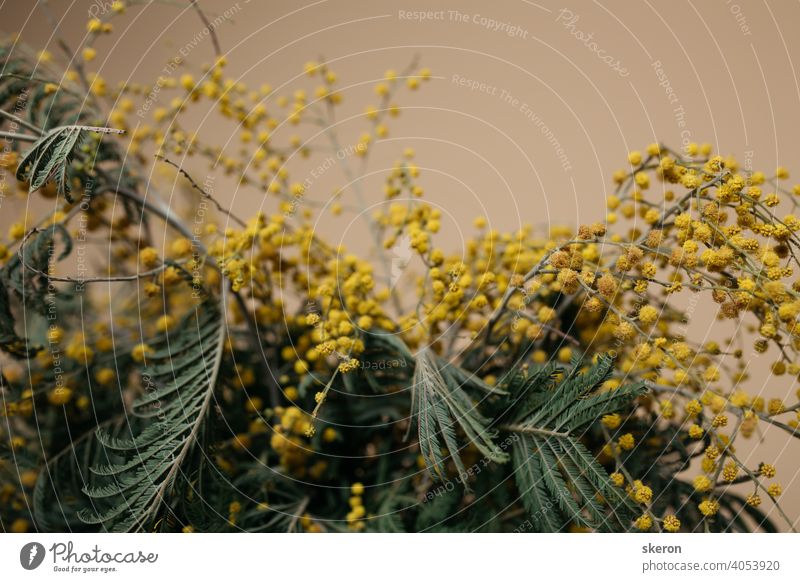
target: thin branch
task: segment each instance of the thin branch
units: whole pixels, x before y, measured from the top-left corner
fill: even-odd
[[[80,278],[53,276],[25,262],[24,257],[24,248],[27,241],[32,235],[45,231],[45,229],[34,227],[25,235],[21,242],[20,246],[17,250],[17,254],[23,267],[36,274],[45,278],[50,281],[56,282],[73,283],[79,285],[87,283],[103,282],[107,283],[114,282],[127,282],[142,279],[156,275],[166,270],[171,265],[167,262],[157,268],[136,274],[104,277],[92,277]]]
[[[730,449],[726,452],[736,464],[745,471],[757,488],[763,491],[772,499],[774,507],[785,521],[793,533],[797,532],[793,522],[785,512],[777,500],[770,494],[768,489],[763,485],[753,471],[751,471]]]
[[[0,138],[5,138],[5,139],[21,141],[30,142],[35,142],[41,139],[37,136],[33,136],[26,134],[22,134],[14,132],[0,131]]]
[[[555,431],[544,429],[535,428],[535,427],[518,424],[511,424],[509,425],[502,425],[500,428],[507,431],[529,434],[538,434],[547,436],[564,437],[570,437],[569,433]]]
[[[240,226],[244,228],[247,226],[246,222],[232,213],[232,211],[226,208],[208,192],[198,184],[194,178],[181,166],[163,155],[157,154],[156,153],[155,158],[173,167],[188,180],[193,189],[194,189],[201,193],[205,198],[213,203],[217,209],[235,221]]]
[[[222,56],[222,50],[215,29],[197,2],[197,0],[191,0],[191,5],[195,10],[208,31],[214,48],[215,53],[218,58]]]
[[[210,265],[219,270],[219,266],[214,258],[209,255],[204,245],[198,241],[191,231],[178,219],[174,215],[169,208],[157,202],[148,200],[133,190],[120,185],[115,186],[107,173],[101,173],[108,183],[107,189],[133,202],[142,208],[158,216],[185,237],[193,241],[197,246],[200,253],[208,256]],[[231,291],[241,310],[248,327],[249,332],[248,336],[252,350],[257,353],[264,353],[261,349],[261,337],[257,326],[253,318],[247,316],[248,310],[243,298],[239,292]],[[280,405],[279,390],[265,355],[263,362],[266,368],[266,380],[269,386],[271,403],[273,407]]]
[[[37,126],[9,112],[0,109],[0,115],[40,135],[43,133],[43,130]]]

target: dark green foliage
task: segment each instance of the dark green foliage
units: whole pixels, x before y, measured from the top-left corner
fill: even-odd
[[[57,127],[44,134],[27,152],[19,164],[16,175],[17,179],[22,182],[29,182],[29,191],[32,192],[41,188],[48,182],[52,180],[56,186],[57,194],[64,196],[70,202],[74,201],[71,196],[71,178],[70,165],[73,159],[75,150],[80,144],[83,134],[88,132],[101,133],[111,133],[116,131],[103,128],[75,125]]]
[[[573,524],[602,531],[626,531],[638,509],[624,491],[614,486],[605,470],[580,441],[582,429],[604,415],[620,410],[645,391],[642,384],[624,386],[610,392],[598,393],[597,389],[610,375],[613,365],[611,357],[601,356],[595,365],[582,373],[575,364],[560,383],[553,382],[551,369],[534,376],[536,384],[532,386],[518,383],[517,388],[530,388],[536,397],[524,395],[508,429],[519,434],[521,438],[514,443],[515,478],[531,524],[539,531],[560,531]],[[551,385],[543,391],[540,383],[546,377]]]
[[[49,285],[47,277],[41,274],[50,272],[52,265],[68,256],[72,248],[71,237],[63,225],[58,224],[49,228],[41,230],[27,239],[20,252],[10,257],[0,274],[0,349],[18,358],[27,358],[40,351],[41,346],[35,345],[27,338],[19,336],[15,330],[16,319],[12,307],[10,291],[18,298],[26,310],[28,328],[32,327],[30,320],[36,315],[46,318],[49,311],[56,311],[56,302],[69,297],[69,293],[62,293],[54,286]],[[61,249],[56,249],[57,239],[60,239]]]
[[[92,480],[84,485],[83,492],[91,500],[92,508],[80,510],[79,515],[84,522],[112,531],[138,531],[148,526],[174,494],[174,490],[180,490],[179,498],[188,494],[187,485],[191,484],[196,458],[205,434],[205,426],[213,396],[222,353],[222,341],[225,336],[221,312],[211,298],[184,319],[178,332],[167,336],[153,346],[155,351],[148,356],[143,375],[145,393],[133,404],[133,414],[148,421],[125,439],[100,428],[95,435],[108,462],[90,465]]]
[[[64,80],[61,72],[52,70],[25,47],[17,43],[5,42],[0,44],[0,107],[20,121],[0,117],[0,129],[40,138],[31,146],[24,142],[13,142],[16,149],[28,149],[17,169],[17,178],[29,182],[30,191],[43,187],[49,180],[54,182],[58,193],[69,200],[73,182],[87,189],[95,187],[94,166],[107,161],[115,161],[120,176],[117,182],[127,185],[130,181],[127,170],[119,163],[121,159],[115,144],[97,139],[85,146],[83,171],[73,171],[73,157],[82,150],[80,144],[86,132],[122,133],[118,130],[95,127],[104,123],[90,100]],[[13,255],[0,275],[0,349],[18,358],[32,357],[40,348],[15,332],[15,301],[8,293],[13,290],[27,312],[43,312],[45,279],[21,263],[47,273],[50,259],[60,260],[70,253],[70,237],[62,226],[44,230],[27,240],[23,258]],[[58,256],[49,255],[57,235],[62,239],[63,247]],[[87,191],[91,197],[104,187],[96,187],[97,192]]]
[[[17,172],[17,179],[22,182],[29,182],[29,192],[33,192],[44,186],[48,181],[52,180],[56,183],[57,192],[71,201],[68,169],[73,157],[73,153],[79,142],[83,128],[76,126],[68,126],[55,128],[40,138],[25,155],[19,165]]]
[[[416,357],[412,388],[412,414],[416,418],[420,448],[431,475],[438,479],[445,480],[444,458],[441,451],[442,439],[461,475],[466,471],[461,460],[456,435],[456,427],[460,427],[468,439],[488,459],[501,463],[508,460],[508,456],[494,442],[495,432],[489,430],[489,420],[480,414],[477,407],[462,388],[463,384],[484,387],[491,394],[492,388],[457,367],[443,362],[437,358],[427,348],[420,351]]]
[[[8,293],[1,277],[0,280],[0,349],[16,358],[29,358],[42,349],[38,346],[32,345],[28,338],[20,336],[15,329],[15,319],[10,306]]]
[[[95,432],[91,431],[74,440],[71,445],[47,460],[47,466],[38,479],[33,493],[33,508],[39,528],[48,531],[87,531],[87,525],[78,517],[78,513],[86,508],[90,501],[83,492],[84,487],[96,485],[98,478],[88,468],[111,461],[98,439],[94,438]],[[118,438],[130,437],[129,425],[123,419],[117,418],[102,425],[102,429]]]

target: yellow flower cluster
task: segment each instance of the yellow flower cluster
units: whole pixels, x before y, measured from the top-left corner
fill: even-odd
[[[412,351],[427,345],[446,358],[467,349],[494,362],[495,370],[481,379],[494,385],[497,372],[522,353],[535,365],[554,360],[565,364],[584,352],[616,354],[615,368],[600,390],[611,393],[632,378],[644,382],[651,391],[631,415],[603,415],[599,459],[617,466],[610,479],[646,510],[632,525],[641,530],[679,531],[682,521],[673,514],[657,519],[649,509],[660,492],[621,471],[625,460],[666,445],[641,430],[642,421],[671,429],[683,445],[696,448],[700,474],[690,480],[697,509],[710,520],[720,511],[720,487],[747,480],[756,488],[746,502],[757,507],[764,493],[774,500],[782,494],[772,463],[749,469],[736,456],[735,439],[751,437],[762,422],[789,429],[798,428],[797,404],[748,391],[749,352],[771,355],[770,377],[800,377],[800,220],[797,209],[800,186],[787,187],[788,171],[763,172],[742,168],[734,157],[715,155],[708,144],[690,144],[680,153],[656,143],[628,154],[624,169],[615,171],[604,222],[539,232],[529,223],[510,233],[489,228],[486,217],[477,217],[463,248],[451,253],[440,246],[442,211],[425,200],[424,177],[409,147],[385,173],[379,211],[371,212],[356,186],[323,194],[314,182],[298,177],[294,167],[322,147],[315,141],[320,124],[333,129],[334,111],[346,98],[335,71],[325,62],[305,63],[306,85],[283,94],[265,82],[255,87],[228,73],[224,56],[196,71],[176,62],[152,86],[133,83],[111,89],[103,77],[83,69],[98,58],[94,38],[113,31],[112,19],[125,11],[126,3],[115,0],[108,15],[89,20],[80,71],[69,71],[64,83],[86,82],[92,95],[110,106],[108,123],[128,130],[128,150],[144,176],[154,154],[206,160],[245,191],[264,198],[265,211],[241,220],[192,180],[203,201],[220,211],[195,232],[182,232],[159,245],[128,216],[120,216],[101,199],[93,200],[93,214],[61,201],[49,221],[70,226],[78,215],[93,229],[110,227],[108,275],[142,273],[136,301],[147,327],[122,337],[126,358],[144,364],[155,350],[144,341],[145,332],[172,333],[189,296],[187,288],[226,285],[233,297],[228,308],[234,329],[225,345],[226,357],[241,349],[241,328],[251,324],[259,341],[270,338],[269,362],[275,366],[280,402],[272,402],[263,421],[265,394],[236,398],[226,391],[223,397],[242,406],[247,419],[232,448],[239,453],[256,439],[265,441],[283,469],[295,476],[321,481],[328,465],[314,453],[343,439],[331,425],[316,434],[315,423],[335,378],[352,380],[368,362],[367,340],[372,332],[392,333]],[[36,358],[30,381],[35,387],[59,357],[75,364],[62,384],[46,392],[46,402],[84,415],[90,403],[80,381],[82,368],[104,389],[122,381],[108,357],[115,344],[107,327],[69,334],[56,325],[44,334],[51,348]],[[414,91],[431,78],[430,70],[386,71],[359,121],[358,135],[343,142],[332,129],[325,136],[347,173],[389,136],[391,120],[402,114],[395,98],[404,91]],[[358,252],[323,241],[314,225],[347,209],[367,216],[373,252]],[[706,297],[720,320],[747,321],[730,337],[694,342],[687,327],[694,298]],[[233,124],[237,145],[226,150],[187,128],[188,113],[205,106]],[[25,214],[12,222],[0,244],[0,261],[11,260],[34,222]],[[352,530],[364,529],[364,487],[354,483],[346,520]],[[37,395],[30,386],[2,410],[6,416],[31,417]],[[391,252],[398,252],[420,270],[406,287],[394,280]],[[251,361],[235,364],[236,382],[246,389],[262,381]],[[14,152],[3,154],[0,171],[12,170],[20,160]],[[145,124],[131,121],[136,109],[151,116]],[[115,319],[115,326],[135,331],[137,322]],[[231,524],[241,517],[242,507],[230,506]],[[319,526],[306,514],[303,526],[311,532]],[[47,186],[41,196],[56,197]],[[5,379],[15,382],[13,368]]]

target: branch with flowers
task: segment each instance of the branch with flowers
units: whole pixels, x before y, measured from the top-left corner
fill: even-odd
[[[680,153],[658,143],[628,154],[625,168],[616,172],[605,219],[591,225],[499,233],[478,216],[472,237],[455,254],[440,247],[441,211],[425,201],[424,179],[410,147],[399,154],[379,193],[362,186],[372,151],[403,115],[398,100],[432,78],[414,57],[403,71],[386,70],[351,136],[335,116],[345,94],[325,59],[305,65],[308,80],[281,92],[229,76],[224,55],[201,67],[182,61],[152,89],[133,83],[114,88],[90,69],[97,50],[81,46],[81,66],[65,70],[56,57],[9,42],[0,44],[0,135],[5,139],[0,186],[6,205],[21,197],[32,210],[9,223],[0,251],[0,412],[0,506],[4,530],[217,531],[792,531],[796,520],[781,507],[782,489],[773,460],[740,450],[743,439],[759,440],[764,424],[797,438],[799,399],[763,395],[750,380],[751,358],[771,358],[771,374],[779,379],[800,375],[800,286],[797,282],[800,219],[792,214],[800,186],[787,187],[788,171],[743,171],[736,160],[693,143]],[[378,196],[383,204],[366,218],[373,251],[360,254],[326,241],[313,227],[318,218],[363,212]],[[341,161],[346,184],[329,195],[297,178],[316,153],[350,152]],[[716,318],[732,322],[728,338],[715,325],[699,343],[688,332],[686,298],[716,306]],[[239,139],[238,147],[222,147],[193,127],[192,109],[212,111]],[[213,180],[197,179],[203,167],[242,195],[264,199],[267,210],[239,218]],[[403,240],[418,277],[399,288],[388,252]],[[90,39],[113,32],[113,20],[125,17],[126,2],[115,2],[107,15],[89,22]],[[149,114],[145,124],[131,119],[137,110]]]

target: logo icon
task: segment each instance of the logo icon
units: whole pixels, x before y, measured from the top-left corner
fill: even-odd
[[[43,545],[37,542],[30,542],[23,546],[20,552],[20,562],[23,568],[27,570],[33,570],[40,566],[45,557],[45,549]]]

